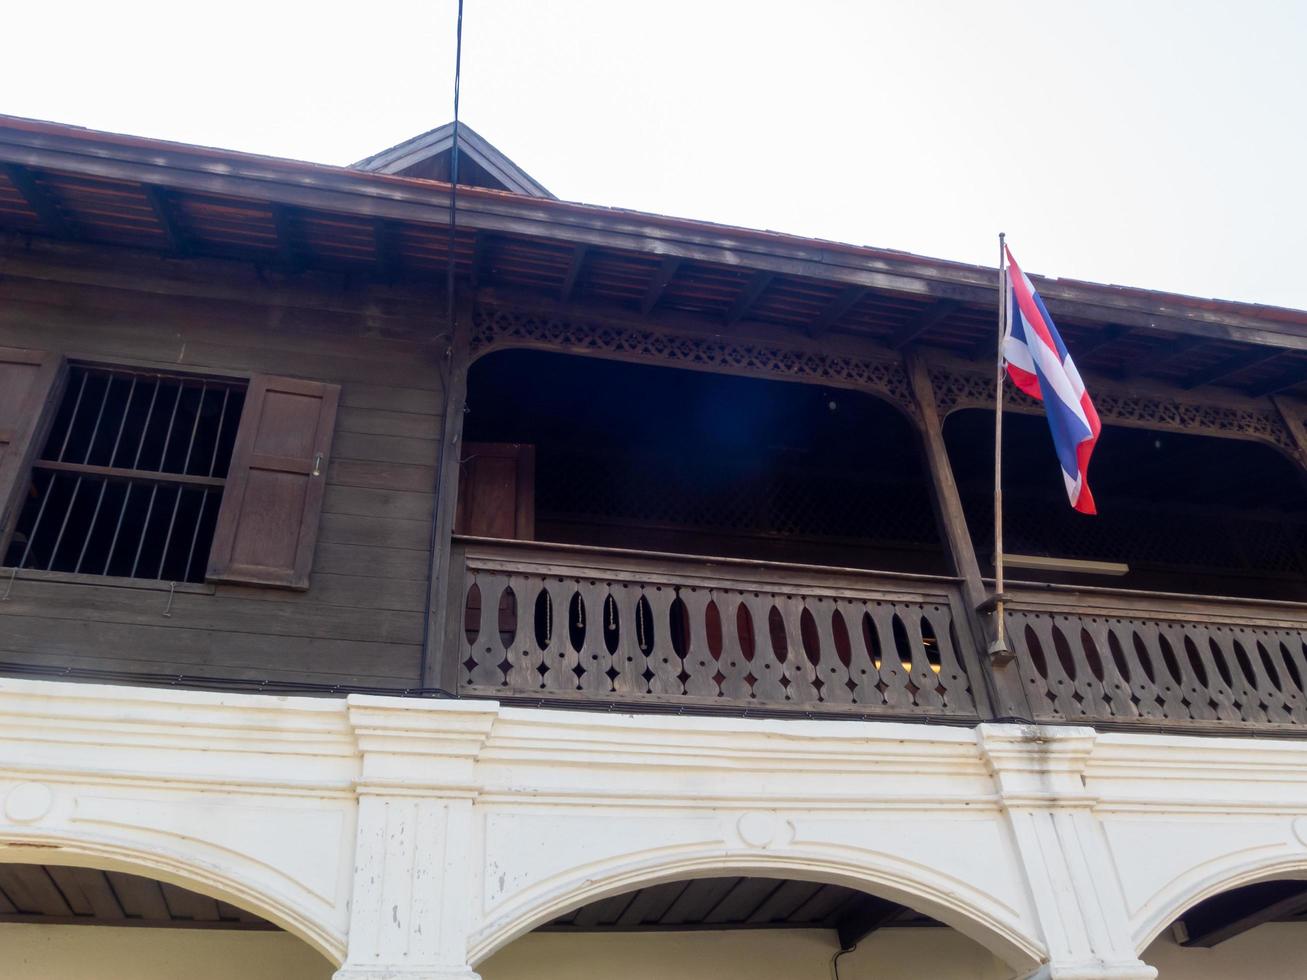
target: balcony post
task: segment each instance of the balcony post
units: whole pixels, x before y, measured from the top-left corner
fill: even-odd
[[[940,526],[944,532],[955,575],[961,579],[963,595],[968,608],[966,619],[971,629],[973,656],[968,658],[969,666],[978,665],[986,686],[986,693],[994,716],[1001,719],[1027,720],[1032,717],[1014,660],[1000,666],[989,661],[987,651],[995,633],[992,617],[983,617],[978,609],[987,597],[977,558],[943,436],[942,425],[927,365],[917,352],[908,348],[903,355],[910,384],[918,409],[926,459],[934,491],[932,499]]]
[[[454,319],[437,355],[444,358],[444,412],[440,424],[442,444],[435,464],[438,469],[432,519],[434,523],[428,582],[427,619],[423,635],[421,686],[455,693],[457,680],[456,666],[457,654],[446,649],[446,639],[448,632],[451,558],[450,547],[456,512],[468,368],[470,363],[471,303],[463,302],[456,306]]]
[[[1307,425],[1304,424],[1305,406],[1299,401],[1282,394],[1271,395],[1271,400],[1289,432],[1297,451],[1297,461],[1301,467],[1307,468]]]

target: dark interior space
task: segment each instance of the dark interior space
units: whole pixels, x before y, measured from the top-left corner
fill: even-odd
[[[1004,419],[1004,532],[1006,554],[1109,563],[1118,566],[1090,574],[1069,567],[1045,570],[1008,566],[1008,580],[1066,583],[1197,594],[1307,601],[1307,494],[1302,471],[1272,447],[1249,441],[1105,425],[1089,467],[1089,484],[1097,501],[1098,515],[1085,516],[1071,509],[1043,416],[1008,413]],[[945,422],[945,438],[982,568],[993,571],[993,415],[985,410],[965,410],[953,414]]]
[[[515,349],[491,354],[470,368],[463,458],[477,454],[477,444],[522,443],[534,447],[534,536],[537,540],[668,552],[946,574],[949,568],[940,541],[917,433],[896,409],[868,395],[844,390]]]

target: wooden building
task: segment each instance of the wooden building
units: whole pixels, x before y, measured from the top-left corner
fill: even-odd
[[[145,925],[119,954],[248,963],[247,975],[364,978],[585,975],[822,976],[835,952],[847,976],[1117,978],[1225,976],[1253,961],[1264,980],[1294,976],[1307,945],[1307,785],[1300,738],[1307,722],[1307,312],[1033,276],[1093,392],[1105,429],[1090,472],[1103,514],[1090,520],[1068,509],[1038,404],[1010,391],[1008,437],[1009,658],[991,659],[992,435],[996,270],[907,254],[561,201],[467,126],[460,128],[456,221],[450,225],[452,127],[445,126],[341,169],[0,116],[0,851],[0,937],[51,977],[111,954],[77,924]]]

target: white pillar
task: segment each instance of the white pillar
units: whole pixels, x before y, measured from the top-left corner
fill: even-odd
[[[467,962],[469,914],[474,895],[476,836],[473,831],[474,768],[476,756],[488,736],[499,708],[495,703],[439,701],[352,696],[348,699],[350,720],[361,754],[357,840],[347,959],[335,980],[480,980]]]
[[[979,725],[978,741],[996,785],[1022,865],[1049,956],[1048,962],[1025,976],[1026,980],[1153,980],[1158,972],[1138,959],[1132,945],[1121,889],[1094,812],[1095,798],[1086,788],[1083,773],[1097,734],[1090,728],[1005,725]]]

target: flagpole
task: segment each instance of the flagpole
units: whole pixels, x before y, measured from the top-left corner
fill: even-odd
[[[1002,488],[1002,432],[1005,370],[1004,343],[1007,330],[1007,297],[1005,233],[1000,233],[998,341],[996,363],[995,458],[994,465],[994,584],[995,640],[989,651],[992,656],[1004,657],[1007,653],[1003,594],[1004,582],[1003,517]]]

